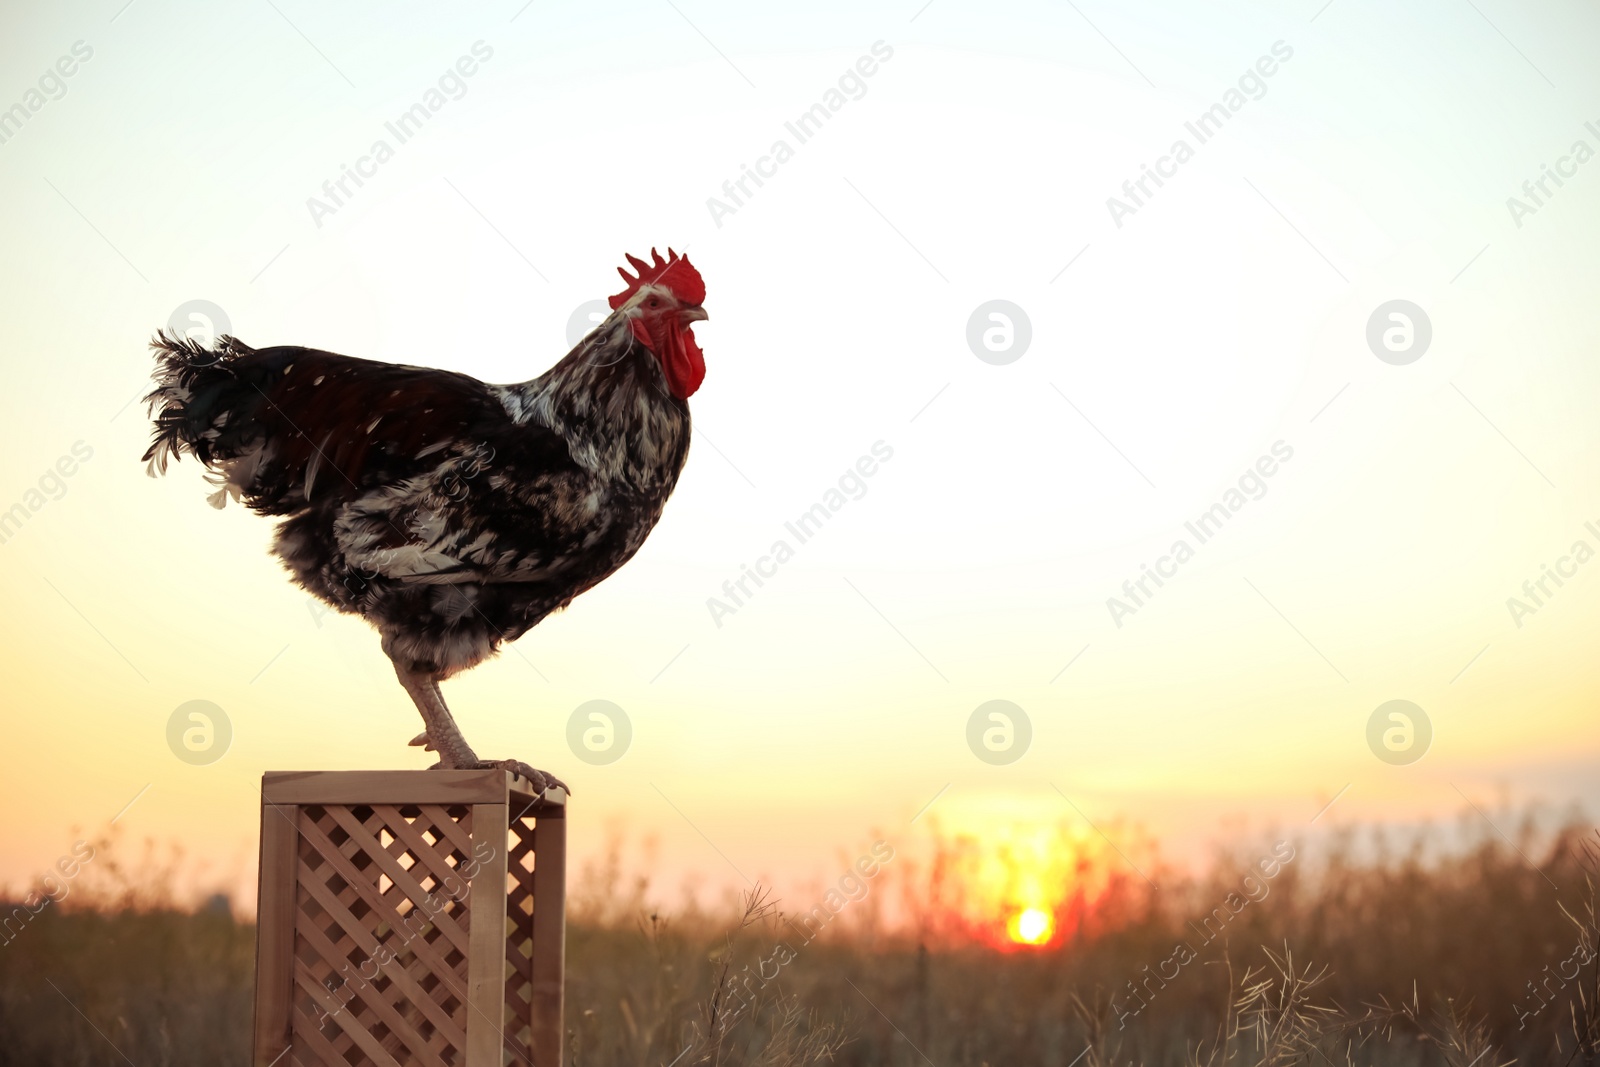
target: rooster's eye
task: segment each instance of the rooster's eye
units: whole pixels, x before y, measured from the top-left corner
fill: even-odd
[[[658,298],[652,297],[648,302],[648,306],[653,308],[659,306],[660,302]]]

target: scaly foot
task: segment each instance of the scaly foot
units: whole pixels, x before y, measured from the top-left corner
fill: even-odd
[[[511,772],[529,780],[535,793],[541,795],[549,788],[560,788],[570,796],[573,792],[564,782],[552,775],[534,768],[525,762],[512,759],[502,760],[477,760],[464,763],[454,769],[492,769],[497,768]]]

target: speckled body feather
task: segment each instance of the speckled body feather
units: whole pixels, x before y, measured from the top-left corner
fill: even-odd
[[[260,514],[283,517],[272,548],[301,586],[339,610],[359,614],[377,626],[396,659],[439,679],[472,666],[614,572],[636,553],[657,521],[686,461],[691,429],[687,403],[670,390],[659,360],[636,339],[624,317],[612,317],[544,375],[522,384],[497,387],[448,371],[373,362],[295,346],[254,350],[229,337],[210,348],[162,336],[156,341],[155,440],[144,458],[163,471],[169,456],[196,455],[213,473],[216,507],[232,496]]]

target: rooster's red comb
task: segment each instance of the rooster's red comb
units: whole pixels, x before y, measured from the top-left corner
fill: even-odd
[[[629,254],[625,257],[637,273],[638,277],[630,276],[622,267],[617,270],[628,286],[624,291],[609,298],[609,305],[614,310],[621,308],[643,285],[658,284],[667,287],[682,304],[695,305],[703,303],[705,296],[705,285],[699,273],[686,257],[681,257],[669,247],[668,258],[664,260],[653,247],[651,253],[654,263],[648,263]]]

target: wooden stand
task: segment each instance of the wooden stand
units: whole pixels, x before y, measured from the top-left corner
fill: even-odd
[[[561,1067],[565,912],[565,795],[558,789],[536,797],[526,780],[503,771],[269,772],[263,776],[257,967],[253,1060],[255,1067],[344,1067],[371,1064],[387,1067]]]

